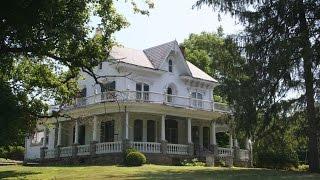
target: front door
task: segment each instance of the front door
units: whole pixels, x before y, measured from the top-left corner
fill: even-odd
[[[79,137],[78,141],[80,145],[84,145],[85,143],[85,125],[80,125],[79,128]]]
[[[208,127],[203,127],[203,146],[208,149],[210,142],[210,128]]]
[[[192,126],[192,140],[193,144],[198,145],[199,145],[199,127],[197,126]]]
[[[101,132],[100,141],[103,142],[114,142],[114,120],[110,120],[112,121],[101,122]]]
[[[167,119],[165,123],[165,137],[168,142],[169,143],[178,144],[178,122],[175,120],[173,120]]]

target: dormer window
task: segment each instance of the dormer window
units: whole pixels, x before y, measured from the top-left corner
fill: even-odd
[[[171,58],[168,62],[168,68],[169,72],[173,72],[173,64]]]

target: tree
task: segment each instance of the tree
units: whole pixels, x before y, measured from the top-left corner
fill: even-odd
[[[36,120],[41,117],[47,117],[46,113],[48,109],[48,103],[61,104],[61,105],[70,103],[77,93],[78,89],[76,82],[80,71],[84,71],[97,78],[93,72],[93,68],[108,58],[109,51],[116,43],[113,38],[113,33],[129,25],[121,15],[117,13],[112,0],[80,0],[74,1],[66,0],[62,1],[58,0],[41,1],[31,0],[24,1],[20,0],[12,0],[1,3],[0,10],[0,83],[7,94],[1,94],[1,105],[0,109],[7,109],[8,113],[0,113],[2,132],[1,140],[15,136],[17,130],[19,135],[34,131]],[[92,36],[94,27],[89,26],[90,17],[94,15],[100,17],[101,21],[96,35]],[[134,1],[129,1],[133,4],[133,11],[145,14],[149,11],[139,9]],[[15,141],[1,141],[0,145],[7,145]],[[149,8],[153,6],[151,2],[148,1]],[[10,127],[18,128],[13,132]],[[56,112],[55,116],[61,115]]]
[[[314,172],[319,170],[319,158],[317,133],[318,125],[318,121],[315,108],[315,88],[318,88],[319,80],[319,72],[317,69],[319,65],[320,44],[319,35],[320,28],[318,24],[320,17],[320,2],[316,0],[309,0],[305,1],[301,0],[290,1],[286,0],[275,1],[269,0],[264,1],[254,0],[250,1],[246,0],[237,1],[227,0],[223,1],[219,0],[200,0],[195,3],[198,8],[205,4],[212,7],[221,12],[228,12],[232,15],[238,17],[245,27],[242,40],[244,43],[245,53],[249,62],[256,65],[257,78],[259,79],[261,90],[265,94],[259,105],[265,109],[264,118],[265,122],[271,121],[273,116],[280,112],[280,108],[299,104],[300,108],[305,108],[308,127],[308,135],[309,167],[310,171]],[[287,93],[293,91],[300,95],[299,97],[289,98]],[[287,110],[282,113],[289,113]]]

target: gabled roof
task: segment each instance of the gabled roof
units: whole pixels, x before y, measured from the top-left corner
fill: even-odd
[[[164,61],[165,61],[169,54],[173,49],[178,44],[176,40],[166,43],[153,47],[143,50],[137,50],[129,48],[116,46],[118,47],[113,47],[110,53],[110,56],[115,59],[121,62],[142,67],[158,70]],[[213,82],[217,82],[217,80],[216,80],[200,69],[191,63],[187,61],[186,60],[186,65],[191,74],[192,78],[200,79]]]
[[[177,41],[173,41],[153,47],[143,50],[143,51],[149,59],[153,65],[156,69],[159,69],[162,63],[168,55],[173,48],[176,42]]]

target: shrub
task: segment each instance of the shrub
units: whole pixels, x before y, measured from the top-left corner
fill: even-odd
[[[129,153],[134,152],[138,152],[136,149],[132,148],[127,148],[126,151],[123,152],[123,163],[126,164],[126,157],[127,157]]]
[[[254,159],[258,167],[262,167],[280,169],[288,169],[294,167],[298,168],[299,163],[298,156],[296,152],[287,148],[281,149],[272,150],[268,149],[258,148],[255,153],[255,155]]]
[[[0,158],[7,158],[7,153],[8,153],[6,149],[4,147],[0,147]]]
[[[10,146],[8,147],[7,156],[6,154],[7,158],[15,160],[22,160],[24,159],[24,155],[25,151],[24,147],[20,146]]]
[[[130,152],[127,156],[125,161],[127,166],[140,166],[146,163],[146,159],[145,155],[139,152]]]
[[[191,161],[189,160],[185,160],[181,162],[181,165],[184,166],[205,166],[206,164],[205,163],[200,161],[196,158],[192,159]]]

